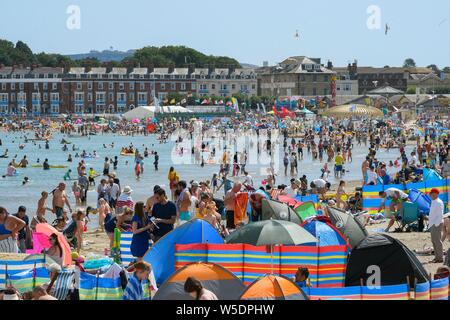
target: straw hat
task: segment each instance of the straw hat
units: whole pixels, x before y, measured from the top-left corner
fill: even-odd
[[[123,188],[123,193],[129,194],[133,192],[133,191],[130,186],[125,186],[124,190]]]

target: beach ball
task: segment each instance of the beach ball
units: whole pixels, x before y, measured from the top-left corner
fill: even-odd
[[[79,258],[79,254],[76,252],[72,252],[71,255],[72,260],[75,260]]]

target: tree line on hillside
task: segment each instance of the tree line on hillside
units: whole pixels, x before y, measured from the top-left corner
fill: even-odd
[[[34,66],[57,67],[69,68],[72,67],[84,67],[88,68],[97,67],[124,67],[128,68],[139,67],[185,67],[191,64],[197,67],[204,67],[213,66],[217,68],[241,67],[240,63],[231,57],[221,56],[206,55],[194,49],[183,46],[170,46],[156,47],[152,46],[146,47],[136,50],[133,56],[125,58],[121,61],[112,61],[102,62],[95,58],[86,58],[79,60],[74,60],[62,54],[38,53],[34,53],[25,42],[19,41],[15,44],[9,41],[0,39],[0,65],[8,66],[19,65],[26,67]]]

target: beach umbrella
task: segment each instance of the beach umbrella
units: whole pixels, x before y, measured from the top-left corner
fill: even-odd
[[[293,222],[297,224],[302,223],[302,219],[299,216],[295,211],[295,210],[290,207],[285,203],[273,200],[267,199],[262,199],[262,220],[268,220],[272,219],[277,220],[285,220]]]
[[[52,226],[46,223],[38,223],[36,226],[36,232],[42,235],[49,237],[53,234],[56,234],[57,236],[63,252],[63,264],[64,266],[71,265],[72,261],[71,254],[71,249],[65,237],[62,233],[58,231]],[[45,247],[45,242],[41,245]]]
[[[357,246],[368,234],[368,233],[364,226],[360,222],[359,220],[355,218],[352,214],[346,212],[338,209],[337,208],[327,207],[327,211],[330,218],[331,223],[348,239],[349,244],[353,247]]]
[[[248,224],[231,233],[226,239],[226,243],[237,243],[250,244],[255,246],[274,245],[292,245],[313,244],[317,244],[317,239],[304,229],[297,224],[289,221],[277,220],[267,220]]]

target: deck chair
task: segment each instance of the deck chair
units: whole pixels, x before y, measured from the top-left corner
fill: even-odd
[[[65,270],[67,271],[62,271],[58,273],[58,276],[55,282],[54,289],[54,296],[59,300],[66,300],[69,294],[73,287],[73,284],[75,280],[75,272],[72,270]]]
[[[300,217],[304,222],[307,218],[318,215],[317,214],[317,212],[315,208],[315,204],[313,202],[309,201],[307,201],[302,204],[295,209],[296,212]]]
[[[403,231],[405,230],[408,232],[412,230],[414,224],[418,223],[419,215],[419,208],[418,204],[409,202],[405,202],[403,205],[403,209],[400,212],[400,219],[396,219],[399,226],[399,231]]]

